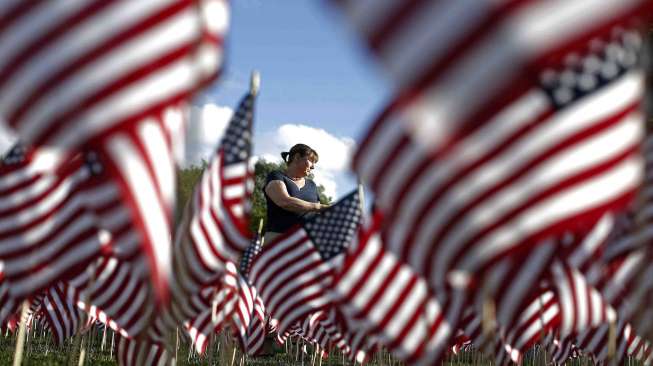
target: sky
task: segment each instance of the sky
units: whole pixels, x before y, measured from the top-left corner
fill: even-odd
[[[350,163],[357,142],[363,135],[368,125],[389,98],[389,83],[383,79],[379,68],[367,54],[363,45],[328,1],[285,0],[281,1],[251,0],[232,1],[231,26],[227,47],[225,71],[220,80],[194,101],[192,123],[187,142],[187,163],[198,163],[210,154],[239,100],[248,89],[250,70],[258,70],[261,75],[261,87],[256,106],[254,153],[269,160],[279,159],[279,153],[299,142],[306,143],[318,151],[320,158],[315,171],[315,181],[325,186],[327,194],[335,198],[342,196],[355,186],[355,179],[349,171]]]

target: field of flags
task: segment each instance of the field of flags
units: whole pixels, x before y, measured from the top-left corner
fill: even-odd
[[[252,156],[258,74],[243,97],[185,207],[175,207],[191,98],[219,79],[224,68],[230,16],[228,0],[101,1],[97,0],[39,1],[4,0],[0,4],[0,123],[17,138],[14,146],[2,155],[0,166],[0,325],[5,338],[15,340],[14,364],[19,366],[39,336],[55,349],[77,352],[87,343],[101,345],[119,365],[159,365],[189,362],[256,364],[270,356],[270,349],[286,349],[291,364],[299,362],[300,344],[312,347],[312,364],[382,364],[439,365],[446,362],[501,365],[531,363],[535,353],[547,364],[560,365],[580,360],[594,364],[650,364],[653,357],[653,147],[651,82],[653,78],[653,2],[646,0],[443,0],[325,1],[341,15],[342,25],[356,32],[391,82],[394,96],[379,114],[359,123],[368,126],[358,144],[351,167],[362,184],[319,215],[306,215],[300,224],[267,243],[249,227],[253,179]],[[180,358],[180,342],[192,348]],[[233,346],[244,356],[235,361]]]

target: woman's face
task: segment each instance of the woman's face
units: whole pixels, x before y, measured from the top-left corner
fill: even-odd
[[[309,175],[315,164],[312,160],[310,156],[311,155],[308,155],[304,157],[300,156],[297,156],[292,162],[295,166],[296,167],[296,171],[301,173],[303,177],[305,177]]]

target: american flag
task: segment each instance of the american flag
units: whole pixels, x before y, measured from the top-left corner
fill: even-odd
[[[653,134],[645,142],[643,146],[646,162],[646,170],[645,180],[643,184],[635,206],[631,224],[618,239],[611,243],[606,250],[606,255],[615,252],[623,257],[629,258],[638,257],[638,263],[631,262],[627,268],[619,271],[626,274],[624,280],[613,282],[612,290],[620,294],[616,298],[620,301],[619,305],[615,305],[620,315],[632,323],[638,334],[642,335],[649,339],[653,339],[653,312],[650,305],[653,300],[653,266],[650,265],[653,254],[650,243],[653,238],[652,224],[653,218]],[[619,263],[619,257],[612,261]],[[624,242],[633,244],[623,246]],[[609,250],[615,246],[617,250]]]
[[[172,265],[172,243],[173,213],[176,194],[176,164],[175,151],[184,135],[179,133],[184,127],[184,110],[187,106],[182,103],[156,111],[133,124],[114,133],[102,142],[99,153],[103,163],[110,176],[110,181],[114,185],[112,193],[118,193],[115,211],[100,213],[101,225],[115,237],[114,255],[128,260],[147,269],[156,304],[165,304],[169,299],[169,290]]]
[[[123,366],[155,365],[160,366],[175,364],[175,360],[168,352],[163,344],[150,342],[146,340],[137,340],[120,337],[115,346],[115,352],[118,365]]]
[[[107,196],[95,196],[90,193],[103,182],[90,152],[78,155],[48,171],[40,171],[39,166],[48,160],[42,150],[26,148],[19,143],[5,157],[0,168],[0,195],[2,203],[0,210],[0,256],[11,296],[18,301],[49,287],[58,281],[79,273],[99,255],[102,246],[109,244],[110,236],[99,230],[99,223],[92,208],[105,203]]]
[[[479,272],[517,248],[528,246],[599,217],[606,211],[623,207],[631,198],[642,176],[641,159],[636,149],[641,141],[643,116],[638,109],[643,93],[643,74],[636,66],[642,40],[633,23],[637,14],[648,14],[652,3],[643,0],[609,1],[598,0],[564,1],[388,1],[381,5],[371,2],[337,0],[356,28],[363,34],[399,88],[397,97],[372,125],[356,152],[353,165],[362,180],[370,185],[381,209],[388,214],[386,247],[413,268],[434,290],[469,286]]]
[[[5,21],[0,32],[1,47],[0,116],[23,142],[49,153],[55,164],[76,153],[79,148],[88,145],[102,155],[114,182],[119,187],[120,197],[133,228],[125,239],[137,258],[131,258],[148,267],[157,303],[165,303],[168,299],[168,280],[171,264],[171,226],[175,189],[175,174],[173,152],[179,150],[178,134],[167,134],[169,109],[176,107],[218,76],[221,70],[223,37],[228,27],[228,3],[221,0],[167,0],[154,3],[123,0],[111,2],[81,0],[63,3],[56,1],[30,2],[4,2],[0,7],[0,13]]]
[[[650,364],[653,359],[653,353],[650,341],[635,334],[633,327],[629,324],[624,327],[623,334],[617,350],[617,363],[622,364],[625,360],[625,356],[629,356],[633,357],[637,360],[642,361],[643,364]]]
[[[85,271],[66,283],[76,289],[79,294],[75,300],[75,305],[87,313],[90,318],[96,319],[124,337],[131,338],[141,335],[148,327],[155,312],[155,303],[151,301],[152,290],[144,267],[112,256],[101,256]]]
[[[263,247],[263,237],[258,233],[257,233],[250,244],[247,248],[243,253],[241,257],[239,271],[244,277],[248,277],[250,273],[253,259],[260,253]]]
[[[541,293],[534,296],[528,305],[522,309],[513,324],[506,326],[505,334],[502,336],[501,351],[496,353],[496,364],[504,364],[509,360],[511,360],[516,363],[520,363],[525,352],[543,338],[542,336],[556,329],[560,322],[560,306],[554,292],[544,287]]]
[[[230,320],[235,334],[239,342],[241,349],[245,350],[248,342],[247,337],[247,333],[249,329],[254,311],[255,302],[258,295],[255,287],[250,286],[247,280],[241,273],[237,273],[237,277],[233,280],[237,281],[237,297],[235,310]]]
[[[195,315],[184,301],[204,286],[208,285],[224,274],[226,262],[237,263],[242,251],[246,249],[251,239],[246,220],[253,181],[249,160],[251,153],[253,116],[254,111],[255,95],[249,92],[241,101],[209,165],[204,172],[184,213],[174,245],[174,263],[177,280],[175,288],[175,297],[179,302],[174,316],[178,319],[186,319]]]
[[[207,286],[198,294],[194,295],[190,304],[193,308],[193,313],[198,314],[185,322],[185,327],[198,354],[202,355],[208,347],[211,335],[218,332],[229,325],[230,321],[235,317],[234,313],[238,306],[238,275],[236,267],[233,263],[229,262],[225,268],[225,274],[218,286]]]
[[[334,271],[338,266],[347,247],[355,237],[361,216],[359,193],[356,189],[322,213],[309,218],[266,245],[258,256],[253,260],[250,277],[265,305],[271,317],[279,321],[278,333],[283,334],[291,325],[302,320],[307,316],[329,305],[331,301],[328,291],[334,276]]]
[[[628,211],[618,215],[606,214],[582,240],[581,245],[571,245],[573,251],[567,252],[561,246],[560,258],[564,258],[551,267],[552,278],[560,299],[561,325],[559,331],[567,334],[576,327],[576,333],[573,339],[576,345],[598,360],[607,360],[608,338],[611,321],[616,328],[616,334],[622,335],[626,326],[631,327],[626,322],[628,314],[624,307],[627,303],[623,300],[633,287],[637,273],[642,270],[644,262],[644,251],[637,248],[642,244],[634,245],[641,239],[635,239],[639,233],[633,224],[635,211],[632,206]],[[625,348],[621,346],[622,350],[617,352],[617,357],[626,357]]]
[[[543,341],[544,351],[551,355],[555,365],[564,365],[567,360],[580,356],[579,352],[582,352],[574,343],[573,337],[569,337],[562,339],[557,338],[553,333],[549,333]]]
[[[337,308],[332,306],[326,309],[317,311],[304,318],[299,329],[299,337],[308,342],[315,345],[317,350],[321,352],[323,358],[327,357],[329,352],[335,347],[345,356],[350,360],[356,362],[365,363],[368,357],[368,342],[362,342],[356,337],[361,333],[354,330],[349,330],[344,322],[342,316],[338,314]],[[350,347],[350,343],[356,344],[356,348]]]
[[[349,355],[350,360],[365,365],[380,346],[377,336],[364,327],[364,322],[355,320],[344,315],[342,311],[339,311],[342,316],[342,329],[345,333],[344,338],[345,343],[350,350]]]
[[[79,296],[75,289],[64,283],[60,282],[46,290],[45,294],[40,306],[40,310],[43,314],[43,319],[45,322],[45,328],[50,330],[56,343],[61,346],[64,342],[78,333],[82,328],[85,317],[84,311],[77,307],[76,298]]]
[[[462,316],[455,336],[452,343],[452,353],[456,354],[461,350],[469,346],[474,345],[478,347],[485,344],[485,339],[487,335],[483,333],[482,328],[481,317],[477,311],[472,307],[468,307],[464,312]]]
[[[355,344],[361,339],[356,339],[360,334],[356,328],[350,328],[346,322],[345,316],[341,315],[335,306],[324,309],[312,314],[304,320],[303,329],[303,336],[312,343],[318,344],[320,348],[328,352],[331,348],[335,347],[352,361],[357,360],[365,360],[369,351],[369,344],[366,342]]]
[[[540,281],[549,274],[550,267],[560,246],[556,239],[546,239],[531,250],[522,250],[513,252],[513,255],[504,258],[484,273],[483,280],[473,299],[475,311],[481,314],[487,301],[492,301],[496,311],[496,321],[499,326],[513,323],[515,317],[532,295],[533,289],[537,289]]]
[[[615,357],[619,359],[627,355],[627,344],[633,340],[624,334],[626,327],[632,327],[629,323],[632,313],[629,306],[629,296],[636,282],[637,275],[645,266],[645,250],[639,249],[620,257],[600,261],[601,268],[599,272],[601,276],[595,280],[595,286],[600,292],[602,297],[616,312],[615,334],[617,335],[618,348]],[[604,323],[596,327],[587,329],[576,336],[575,340],[577,345],[590,354],[597,360],[606,360],[608,356],[609,334],[610,324]],[[614,241],[609,241],[605,244],[609,247]]]
[[[617,214],[608,213],[601,217],[588,233],[581,235],[577,235],[566,233],[560,241],[560,245],[558,248],[558,256],[565,259],[568,265],[579,271],[586,279],[589,285],[596,286],[604,277],[605,262],[610,260],[605,255],[615,241],[614,234],[622,226],[619,222],[621,217],[625,216],[630,211],[627,211]]]
[[[238,297],[236,309],[234,312],[231,322],[242,350],[250,354],[255,354],[262,346],[265,333],[265,306],[256,289],[248,279],[253,259],[259,254],[262,249],[262,237],[257,234],[243,254],[240,263],[240,269],[238,273]],[[252,348],[250,351],[250,344]]]
[[[590,285],[582,273],[562,260],[556,260],[551,267],[551,280],[556,292],[559,304],[561,322],[559,332],[561,338],[563,339],[573,334],[579,334],[588,329],[594,328],[607,323],[616,322],[617,315],[615,309],[606,301],[601,293],[597,289]]]
[[[89,286],[90,297],[95,306],[90,306],[84,310],[105,314],[101,317],[115,330],[134,335],[144,330],[153,310],[150,295],[152,291],[144,261],[147,256],[140,253],[141,243],[139,233],[133,222],[129,206],[122,200],[120,188],[108,174],[101,156],[94,152],[88,152],[61,167],[55,172],[43,173],[34,167],[44,160],[39,150],[32,152],[18,145],[5,159],[2,178],[8,203],[3,213],[5,229],[1,246],[4,260],[8,265],[9,285],[14,297],[18,299],[48,286],[61,279],[69,278],[91,263],[103,252],[118,256],[99,264],[94,283],[89,285],[88,277],[79,289]],[[115,269],[118,261],[131,263],[122,263],[120,272]],[[50,241],[51,237],[59,237],[57,241]],[[18,225],[21,219],[26,225]]]
[[[380,233],[382,217],[377,211],[368,227],[362,231],[356,246],[350,247],[343,266],[338,270],[333,286],[335,300],[347,317],[361,322],[363,327],[370,335],[377,336],[380,343],[385,345],[396,356],[408,363],[433,364],[438,363],[447,350],[466,302],[465,294],[457,291],[444,303],[440,303],[427,285],[425,280],[415,273],[411,267],[402,262],[392,253],[385,248]]]
[[[305,317],[302,322],[300,328],[301,332],[300,337],[306,341],[319,347],[320,349],[325,350],[329,348],[329,338],[321,322],[327,315],[324,311],[320,310]]]
[[[644,362],[651,357],[651,351],[650,344],[647,340],[636,334],[634,329],[631,324],[619,319],[615,326],[614,330],[616,337],[616,348],[613,357],[617,364],[624,364],[626,357],[632,357]],[[608,361],[608,350],[610,326],[606,323],[594,329],[592,329],[575,338],[575,344],[582,349],[584,353],[592,357],[595,362],[599,363]]]
[[[267,318],[264,304],[261,298],[257,296],[254,305],[254,310],[248,330],[246,339],[247,341],[245,349],[248,355],[253,356],[257,355],[262,352],[265,338],[267,331]]]
[[[71,2],[49,1],[30,2],[4,1],[0,7],[0,17],[4,20],[0,36],[0,115],[25,143],[34,146],[48,145],[58,152],[74,151],[88,141],[109,136],[112,131],[139,120],[155,111],[187,98],[219,74],[223,59],[223,38],[229,22],[228,2],[220,0],[170,0],[151,2],[82,0]]]
[[[9,291],[9,286],[8,282],[5,278],[4,272],[0,271],[0,326],[4,327],[7,323],[11,317],[13,317],[19,310],[19,306],[17,302],[10,296]],[[2,262],[0,262],[0,267],[2,267]]]

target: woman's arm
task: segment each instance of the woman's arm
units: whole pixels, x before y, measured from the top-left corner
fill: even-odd
[[[302,200],[289,195],[283,182],[278,180],[271,180],[264,189],[269,198],[278,206],[286,210],[300,214],[313,211],[319,211],[329,207],[328,205],[324,205],[318,202],[315,203]]]

